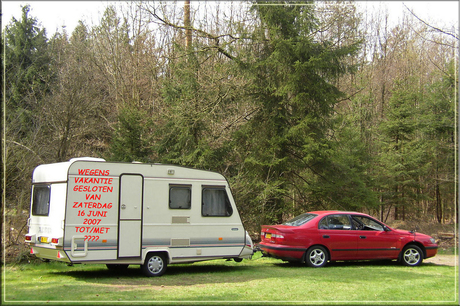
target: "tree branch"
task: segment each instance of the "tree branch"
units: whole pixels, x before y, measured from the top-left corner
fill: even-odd
[[[44,162],[38,154],[31,149],[24,145],[15,141],[10,140],[6,140],[6,142],[9,142],[19,146],[26,149],[27,150],[31,152],[42,162]]]
[[[441,33],[451,36],[457,40],[459,40],[458,36],[452,33],[449,33],[443,30],[433,26],[429,24],[420,18],[410,9],[403,3],[403,4],[406,8],[414,17],[427,26]]]
[[[223,49],[219,44],[219,38],[227,36],[234,40],[239,39],[230,34],[220,35],[215,36],[207,32],[200,29],[195,28],[191,26],[181,26],[173,23],[166,19],[160,17],[155,11],[155,9],[152,10],[148,7],[144,9],[155,18],[161,22],[166,25],[174,28],[188,31],[192,31],[201,35],[215,42],[213,46],[207,47],[210,49],[215,49],[222,54],[228,58],[232,60],[236,60],[238,59]]]

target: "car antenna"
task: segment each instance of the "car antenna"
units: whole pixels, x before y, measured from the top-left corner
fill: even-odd
[[[415,228],[409,232],[411,233],[414,235],[414,239],[415,241],[416,232],[418,229],[418,228],[416,225]]]

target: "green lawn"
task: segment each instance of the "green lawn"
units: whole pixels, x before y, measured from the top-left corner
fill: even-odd
[[[170,265],[164,277],[148,278],[142,275],[138,266],[132,266],[124,272],[111,272],[103,265],[77,265],[70,267],[57,262],[35,264],[7,266],[3,268],[2,304],[99,304],[105,302],[112,304],[249,304],[259,305],[300,304],[367,304],[371,305],[380,304],[437,304],[458,305],[457,278],[458,274],[457,267],[443,266],[427,263],[415,268],[402,266],[393,262],[333,263],[323,268],[309,268],[302,265],[295,265],[268,258],[261,258],[259,253],[251,260],[244,260],[240,264],[232,261],[219,260],[183,265]]]

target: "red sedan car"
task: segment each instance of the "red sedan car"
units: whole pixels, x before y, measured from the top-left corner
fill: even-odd
[[[417,266],[426,258],[436,256],[438,246],[432,237],[417,232],[393,229],[368,215],[356,212],[328,211],[315,211],[300,215],[280,225],[262,225],[260,249],[265,256],[272,257],[294,262],[303,262],[312,267],[324,267],[328,261],[357,260],[396,259],[406,266]]]

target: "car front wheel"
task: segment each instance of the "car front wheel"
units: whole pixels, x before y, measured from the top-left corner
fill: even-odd
[[[320,246],[313,246],[307,250],[305,257],[305,261],[308,266],[313,267],[322,267],[326,265],[328,260],[328,255],[327,251],[324,247]]]
[[[160,276],[164,274],[166,270],[167,266],[167,263],[166,258],[164,254],[152,253],[146,257],[145,262],[141,267],[143,274],[149,277],[156,276]]]
[[[416,266],[420,265],[423,259],[423,253],[421,249],[418,246],[414,245],[409,245],[404,248],[402,253],[401,256],[401,263],[407,266]]]

